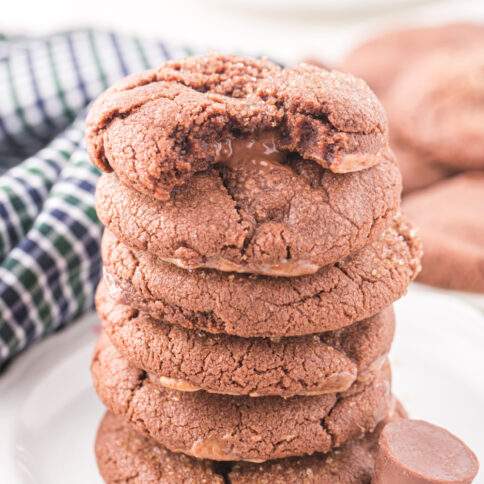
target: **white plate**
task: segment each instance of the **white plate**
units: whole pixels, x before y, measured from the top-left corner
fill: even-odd
[[[474,306],[481,311],[484,311],[484,294],[478,293],[459,291],[455,290],[451,290],[436,288],[422,284],[415,284],[423,290],[427,291],[431,291],[456,298],[460,298],[464,300]]]
[[[96,428],[103,411],[92,389],[89,374],[89,362],[96,335],[97,322],[94,315],[89,315],[77,324],[38,345],[19,358],[0,380],[0,482],[11,484],[100,484],[93,453],[93,445]],[[484,463],[484,380],[483,376],[484,358],[481,348],[484,342],[484,318],[480,313],[460,300],[420,288],[413,288],[407,296],[397,303],[398,329],[393,351],[394,377],[394,391],[404,403],[411,416],[426,419],[446,427],[467,441]],[[476,482],[484,482],[482,475]]]

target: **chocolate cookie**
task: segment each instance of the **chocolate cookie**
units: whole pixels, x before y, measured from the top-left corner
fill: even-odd
[[[175,190],[169,202],[161,202],[123,186],[114,174],[104,174],[97,184],[96,209],[101,221],[124,243],[134,249],[147,250],[163,260],[184,268],[211,268],[224,271],[257,273],[275,276],[297,276],[314,273],[324,266],[347,256],[376,239],[391,222],[399,208],[401,188],[400,174],[394,162],[389,160],[361,172],[336,175],[312,162],[299,159],[289,163],[282,160],[279,153],[263,154],[264,147],[273,146],[275,140],[268,140],[262,145],[253,144],[244,162],[232,165],[228,163],[218,168],[195,174],[183,187]]]
[[[402,195],[405,197],[410,193],[427,187],[437,182],[453,175],[456,172],[431,160],[427,156],[411,146],[407,143],[403,142],[394,136],[391,136],[391,145],[401,172],[403,187]]]
[[[420,27],[387,32],[370,39],[353,49],[346,57],[340,67],[344,71],[350,72],[366,80],[379,97],[384,97],[387,91],[404,71],[413,72],[412,63],[432,53],[441,48],[466,48],[473,44],[482,44],[484,40],[484,26],[480,24],[468,23],[451,23],[451,24],[427,27]]]
[[[437,287],[475,292],[484,292],[484,221],[482,215],[484,204],[484,172],[470,172],[438,183],[422,191],[408,196],[404,203],[404,210],[418,227],[424,244],[423,269],[419,277],[420,281]]]
[[[106,484],[178,484],[182,482],[188,484],[212,483],[217,484],[291,484],[295,483],[314,484],[368,484],[373,474],[375,447],[379,431],[347,444],[335,452],[266,462],[262,464],[228,462],[224,463],[195,459],[185,455],[171,452],[152,439],[133,430],[123,419],[107,413],[102,420],[97,433],[95,449],[98,466]]]
[[[476,49],[467,49],[457,54],[452,50],[441,50],[417,63],[413,63],[410,69],[402,73],[387,96],[387,107],[393,130],[399,138],[425,156],[446,167],[456,170],[484,168],[484,139],[482,132],[484,117],[481,101],[484,97],[484,52],[480,46]]]
[[[376,164],[389,156],[385,113],[378,100],[364,82],[346,74],[325,70],[306,64],[284,69],[268,61],[232,56],[212,55],[167,62],[156,69],[124,79],[101,95],[93,105],[87,118],[87,144],[91,159],[103,171],[115,171],[122,182],[139,191],[162,200],[168,199],[173,188],[186,182],[193,174],[225,161],[233,140],[257,141],[263,133],[272,132],[277,149],[315,162],[335,172],[357,171]]]
[[[366,79],[378,95],[389,112],[391,138],[390,142],[402,174],[404,195],[423,188],[448,177],[462,168],[459,154],[454,160],[454,155],[460,144],[468,143],[465,138],[457,139],[460,128],[453,113],[442,115],[436,109],[455,109],[452,86],[447,97],[436,91],[444,88],[449,77],[446,69],[453,70],[454,59],[467,56],[465,51],[475,46],[480,46],[484,40],[484,25],[465,23],[455,23],[441,26],[417,28],[388,32],[369,40],[352,51],[344,61],[341,68]],[[451,50],[451,61],[434,72],[434,56],[445,50]],[[444,124],[449,128],[456,126],[455,136],[451,139],[441,129]],[[430,135],[435,138],[437,149],[426,142],[420,143],[419,139]],[[440,145],[439,136],[448,140]],[[444,152],[444,165],[440,160],[441,152]],[[455,105],[458,106],[462,100],[455,99]],[[435,93],[430,92],[432,85],[436,87]],[[435,125],[433,120],[434,112],[437,119]],[[429,94],[428,101],[422,99]],[[402,116],[400,109],[407,113]],[[407,62],[401,62],[402,56]],[[436,137],[431,133],[435,129]],[[460,134],[467,128],[463,127]]]
[[[92,372],[94,385],[99,396],[108,409],[116,415],[122,416],[139,431],[152,437],[170,450],[202,458],[218,460],[242,460],[258,462],[273,459],[328,451],[373,430],[388,414],[391,404],[389,365],[385,366],[380,374],[371,384],[353,388],[351,392],[313,396],[297,396],[287,399],[272,397],[229,396],[212,394],[201,391],[191,393],[169,390],[159,385],[153,375],[132,367],[119,354],[106,337],[102,337],[95,352],[92,364]]]
[[[201,484],[222,484],[226,482],[213,461],[195,459],[180,453],[170,452],[155,441],[144,435],[137,432],[122,419],[106,412],[101,422],[96,436],[95,449],[97,463],[102,477],[106,484]]]
[[[374,315],[404,294],[408,285],[419,270],[421,247],[408,225],[400,220],[379,239],[347,259],[325,267],[316,274],[297,278],[271,278],[262,276],[231,274],[208,270],[187,271],[160,261],[148,253],[132,250],[121,243],[107,230],[104,234],[102,248],[106,284],[115,299],[151,314],[154,318],[193,329],[232,334],[245,337],[258,336],[295,336],[338,329]]]
[[[182,391],[196,391],[202,389],[209,392],[225,394],[258,396],[267,395],[291,396],[296,395],[313,395],[347,391],[354,382],[369,382],[380,370],[390,349],[394,331],[394,315],[391,307],[373,317],[338,331],[312,336],[277,339],[263,338],[246,338],[197,332],[154,320],[145,314],[112,300],[101,283],[96,295],[96,310],[102,321],[104,330],[118,350],[132,365],[156,375],[161,385]]]

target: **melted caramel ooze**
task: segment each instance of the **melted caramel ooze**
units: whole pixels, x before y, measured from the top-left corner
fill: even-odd
[[[256,136],[242,139],[228,139],[224,142],[217,144],[216,151],[216,161],[225,164],[230,168],[235,169],[246,163],[251,163],[258,164],[263,167],[272,164],[280,164],[284,162],[285,158],[285,154],[276,148],[276,137],[275,133],[271,131],[267,131]]]

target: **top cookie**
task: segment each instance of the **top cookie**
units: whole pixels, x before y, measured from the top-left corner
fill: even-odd
[[[374,165],[388,157],[387,123],[383,109],[376,97],[364,82],[349,75],[302,64],[294,68],[284,69],[268,61],[232,56],[213,55],[168,62],[156,69],[127,78],[110,88],[93,104],[87,119],[87,144],[91,159],[102,170],[116,172],[122,182],[161,200],[168,199],[173,188],[182,185],[193,173],[206,170],[210,165],[226,161],[233,139],[255,139],[269,130],[274,134],[276,149],[293,153],[336,172],[357,171]]]

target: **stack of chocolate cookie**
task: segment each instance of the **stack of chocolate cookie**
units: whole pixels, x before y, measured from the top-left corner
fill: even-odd
[[[375,438],[382,423],[400,414],[390,390],[390,370],[387,358],[394,332],[393,302],[401,296],[419,269],[420,247],[407,223],[399,217],[401,177],[389,151],[386,120],[382,107],[365,83],[351,76],[306,65],[285,70],[270,62],[237,57],[211,56],[167,63],[155,70],[131,77],[111,88],[98,99],[89,113],[87,138],[91,159],[104,171],[97,188],[97,212],[106,227],[102,248],[104,276],[97,295],[97,308],[104,329],[93,358],[92,373],[96,390],[109,411],[98,432],[96,455],[105,482],[368,482],[372,475]]]

